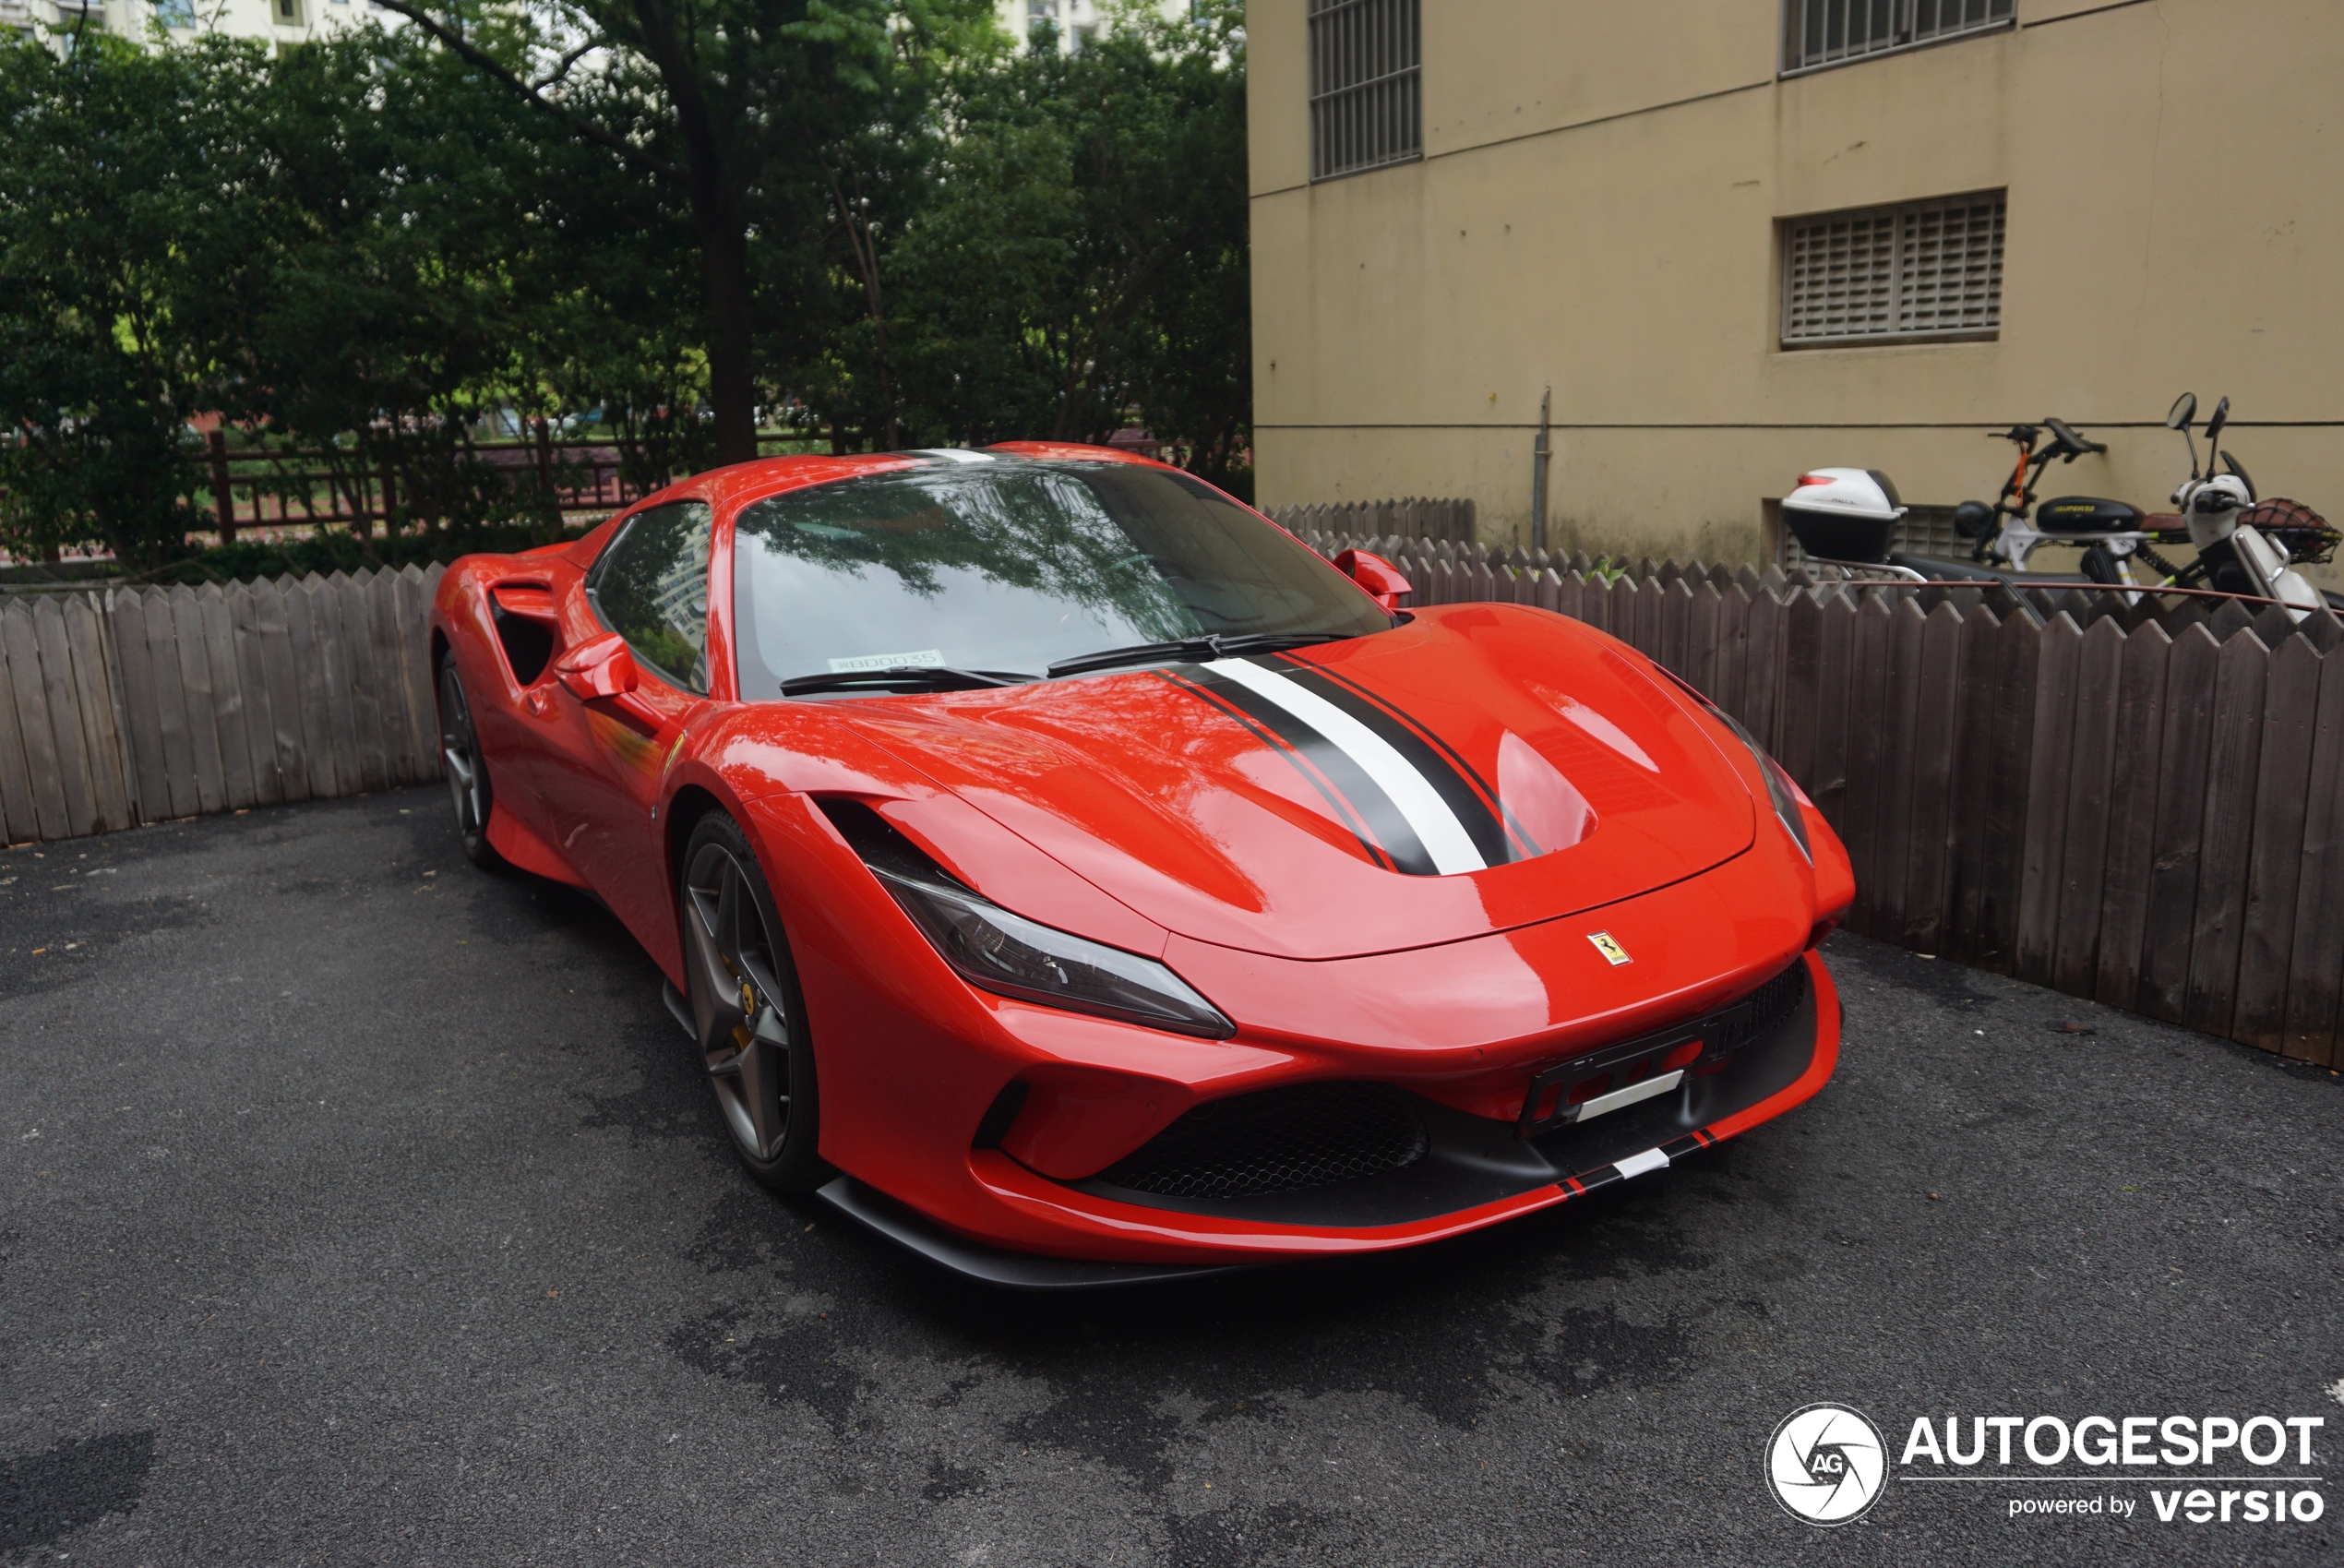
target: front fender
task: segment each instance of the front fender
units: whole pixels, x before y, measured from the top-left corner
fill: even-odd
[[[1154,959],[1165,952],[1169,933],[842,722],[810,704],[728,713],[678,748],[660,793],[662,814],[677,824],[667,837],[670,883],[676,880],[687,824],[670,803],[690,792],[719,804],[757,838],[758,802],[844,796],[871,807],[963,882],[1025,917]]]

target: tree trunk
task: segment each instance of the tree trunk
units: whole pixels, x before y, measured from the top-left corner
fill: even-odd
[[[693,206],[701,257],[704,297],[710,326],[707,352],[717,462],[722,465],[751,461],[757,457],[754,384],[750,346],[751,301],[746,226],[720,195],[705,200],[695,189]]]
[[[683,172],[700,251],[709,335],[707,346],[716,461],[721,466],[752,460],[757,456],[751,344],[752,296],[749,278],[747,226],[740,209],[724,138],[705,95],[679,15],[648,0],[634,0],[643,49],[658,68],[675,110],[684,154]]]

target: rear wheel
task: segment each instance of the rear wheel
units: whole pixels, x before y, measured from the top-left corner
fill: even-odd
[[[818,1155],[818,1107],[814,1061],[805,1025],[803,1003],[783,928],[762,872],[740,828],[730,817],[713,810],[697,823],[687,844],[680,894],[684,957],[694,1033],[713,1093],[741,1162],[759,1181],[778,1192],[809,1191],[831,1175]]]
[[[469,705],[452,651],[443,652],[438,672],[438,703],[443,760],[459,832],[466,856],[483,869],[496,869],[506,863],[489,842],[485,833],[493,800],[487,767],[480,749]]]

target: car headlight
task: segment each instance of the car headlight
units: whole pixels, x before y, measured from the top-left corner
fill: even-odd
[[[1034,922],[999,906],[960,883],[869,808],[857,802],[824,800],[821,807],[879,881],[954,971],[975,987],[1011,998],[1210,1038],[1226,1038],[1236,1032],[1230,1020],[1162,963]]]
[[[1800,796],[1793,781],[1738,720],[1681,677],[1663,667],[1661,673],[1721,723],[1728,726],[1749,750],[1766,785],[1774,809],[1812,866],[1814,856],[1800,807]]]
[[[1775,809],[1807,859],[1812,864],[1812,851],[1794,783],[1740,722],[1712,703],[1711,712],[1730,728],[1749,749],[1765,783]]]

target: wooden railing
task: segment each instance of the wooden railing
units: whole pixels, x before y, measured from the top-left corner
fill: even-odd
[[[234,446],[216,428],[195,461],[190,484],[221,544],[233,544],[244,530],[301,528],[328,523],[354,527],[365,533],[415,509],[411,501],[403,515],[398,467],[363,462],[358,454],[293,446]],[[649,492],[626,481],[623,450],[611,439],[556,438],[543,425],[532,438],[474,441],[464,449],[463,461],[518,489],[527,487],[565,515],[615,511]],[[804,436],[767,431],[757,437],[762,452],[804,443]]]

